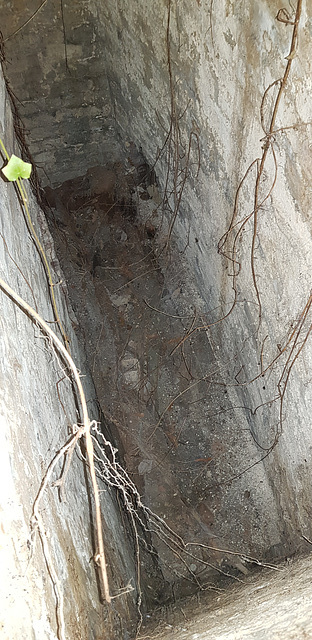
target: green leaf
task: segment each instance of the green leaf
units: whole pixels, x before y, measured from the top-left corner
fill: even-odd
[[[12,155],[6,166],[2,170],[2,172],[9,181],[14,181],[20,178],[28,179],[30,176],[32,168],[31,164],[25,162],[21,159],[14,155]]]

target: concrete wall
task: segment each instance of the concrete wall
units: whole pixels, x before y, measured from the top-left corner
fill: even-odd
[[[134,555],[119,508],[113,494],[101,483],[104,537],[109,560],[108,572],[112,595],[117,595],[129,582],[134,586],[133,592],[113,600],[113,607],[103,604],[93,558],[95,548],[92,499],[88,473],[78,451],[74,454],[65,487],[65,501],[60,501],[57,488],[53,484],[61,474],[64,458],[57,466],[48,485],[40,507],[51,555],[64,599],[65,637],[57,632],[56,597],[42,550],[38,531],[31,533],[30,522],[34,502],[49,464],[57,452],[67,442],[73,424],[80,420],[71,382],[66,376],[63,364],[49,342],[21,309],[1,290],[0,339],[0,406],[1,442],[0,453],[1,551],[1,606],[0,625],[2,638],[49,639],[58,637],[79,638],[115,638],[120,632],[125,638],[135,623],[136,616],[135,601],[136,597]],[[0,189],[0,247],[1,277],[48,322],[55,326],[46,277],[40,258],[29,233],[13,184],[1,180]],[[82,374],[90,414],[95,420],[99,417],[94,390],[83,351],[79,348],[73,329],[75,318],[67,297],[51,237],[43,214],[26,185],[32,219],[50,262],[54,281],[61,284],[55,290],[59,311],[70,340],[71,352]],[[14,138],[11,111],[2,76],[0,90],[0,135],[10,153],[19,153]]]
[[[311,17],[308,6],[303,2],[293,65],[277,113],[273,150],[267,156],[260,186],[259,202],[267,198],[259,211],[253,263],[261,302],[261,326],[258,330],[259,305],[252,279],[250,259],[255,218],[245,225],[238,242],[236,258],[242,264],[237,284],[237,305],[230,317],[207,332],[206,354],[200,363],[203,374],[219,368],[207,393],[207,405],[214,407],[212,420],[203,401],[200,415],[189,410],[198,440],[204,435],[207,450],[217,450],[212,486],[221,484],[222,497],[217,499],[213,489],[208,501],[218,522],[217,528],[233,538],[253,539],[254,546],[262,538],[268,548],[290,548],[302,531],[310,529],[306,498],[311,481],[310,468],[311,442],[307,421],[310,412],[309,373],[311,362],[311,348],[308,341],[292,368],[292,360],[310,329],[309,312],[295,347],[292,342],[282,358],[252,385],[246,383],[260,374],[284,348],[310,297],[311,245],[309,214],[311,207],[310,177],[311,171],[310,132],[311,112],[309,89],[311,70]],[[193,305],[199,317],[195,326],[217,320],[228,312],[233,298],[231,274],[233,265],[217,256],[217,244],[229,225],[239,184],[251,162],[262,157],[264,132],[261,125],[260,110],[263,94],[269,85],[283,76],[291,46],[292,26],[276,19],[280,3],[265,2],[246,8],[245,3],[222,2],[217,4],[205,1],[196,3],[172,2],[168,37],[168,3],[147,6],[143,1],[131,6],[125,3],[98,8],[99,30],[104,29],[105,58],[117,123],[123,138],[134,140],[152,164],[170,132],[171,160],[168,191],[174,186],[172,175],[175,169],[183,177],[188,141],[191,134],[191,166],[174,228],[175,252],[169,266],[163,259],[163,270],[168,276],[177,260],[184,266],[183,277],[175,277],[174,290],[180,292],[171,306],[179,316]],[[237,221],[242,220],[253,212],[256,176],[254,168],[240,192]],[[270,90],[262,107],[263,126],[268,130],[277,87]],[[265,455],[277,436],[278,444],[266,460],[232,483],[231,479]],[[222,419],[214,414],[230,407],[221,398],[225,390],[235,406],[247,408],[222,414]],[[167,168],[165,152],[155,169],[163,187]],[[192,347],[196,357],[203,353],[203,335],[195,334]],[[279,424],[280,401],[274,400],[283,390],[286,377],[288,384],[282,411],[283,425]],[[197,180],[197,147],[194,133],[199,136],[200,166]],[[178,163],[174,160],[175,146],[184,157]],[[217,386],[221,381],[227,384],[221,395]],[[168,45],[171,58],[171,86],[168,62]],[[174,209],[174,200],[171,196],[170,202],[169,219]],[[209,481],[204,488],[205,500],[209,494]],[[96,3],[90,3],[91,10],[95,11]],[[290,9],[289,22],[295,19]]]
[[[224,545],[263,557],[283,557],[301,548],[301,533],[310,537],[311,436],[309,432],[311,351],[309,340],[310,310],[311,235],[310,231],[311,181],[310,133],[311,16],[308,4],[303,1],[293,62],[276,118],[273,146],[266,157],[259,186],[256,234],[254,211],[256,177],[279,85],[273,85],[260,109],[265,89],[284,75],[291,43],[294,15],[292,8],[277,19],[280,3],[267,0],[249,5],[231,0],[186,2],[96,2],[92,0],[64,5],[69,71],[65,65],[62,22],[58,3],[48,2],[21,32],[6,41],[7,70],[29,131],[30,148],[49,176],[43,180],[53,186],[75,176],[85,176],[87,168],[121,161],[127,178],[144,158],[154,166],[164,206],[150,187],[150,202],[141,199],[140,187],[132,195],[140,212],[135,225],[123,220],[120,210],[114,221],[108,219],[106,208],[85,212],[85,220],[78,220],[81,211],[58,211],[59,221],[82,252],[74,224],[82,227],[87,247],[82,276],[75,259],[68,259],[68,278],[72,278],[72,299],[90,351],[91,363],[98,362],[94,375],[101,408],[117,423],[130,471],[137,476],[145,501],[190,541],[226,540]],[[236,225],[225,246],[230,258],[239,224],[235,258],[240,262],[235,309],[221,322],[216,322],[230,311],[234,298],[231,262],[217,254],[218,242],[230,225],[238,187],[250,164],[258,158],[239,192]],[[17,3],[3,4],[3,29],[5,38],[36,9],[32,4],[16,12]],[[145,278],[133,265],[145,258],[149,250],[153,260],[142,264],[157,271],[156,280]],[[207,331],[197,329],[172,356],[172,349],[189,330],[213,323]],[[133,368],[134,388],[124,382],[128,368]],[[153,229],[154,240],[145,238],[146,225]],[[160,547],[166,566],[175,564]],[[171,226],[170,249],[163,250]],[[146,299],[158,312],[146,311]],[[166,579],[179,582],[167,569]],[[140,277],[140,285],[126,283]],[[95,279],[92,264],[99,265]],[[167,463],[160,468],[159,458]]]

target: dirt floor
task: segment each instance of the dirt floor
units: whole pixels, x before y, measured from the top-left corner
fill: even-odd
[[[143,526],[147,538],[142,547],[141,587],[146,599],[147,610],[202,590],[198,599],[165,610],[145,637],[182,640],[192,638],[312,638],[312,624],[309,620],[312,568],[307,560],[275,570],[249,574],[259,562],[278,562],[295,553],[310,549],[301,538],[296,541],[292,535],[285,536],[285,543],[267,550],[267,542],[258,509],[260,494],[246,489],[243,479],[230,488],[224,478],[236,476],[242,450],[249,456],[249,434],[241,429],[238,436],[236,420],[231,417],[232,402],[222,384],[210,385],[210,370],[212,381],[218,372],[217,360],[205,334],[198,333],[196,340],[183,343],[178,352],[176,348],[195,321],[192,299],[183,274],[181,255],[176,263],[168,254],[167,261],[159,250],[160,219],[153,175],[138,152],[132,151],[129,171],[119,164],[109,167],[92,167],[85,175],[66,182],[57,189],[45,189],[50,206],[49,219],[57,251],[67,283],[64,293],[69,296],[74,312],[71,321],[86,352],[96,391],[100,422],[109,429],[108,435],[119,449],[121,460],[143,501],[159,518],[157,526]],[[231,575],[237,583],[217,593],[210,590]],[[145,553],[145,546],[153,543],[153,554]],[[240,526],[232,527],[233,518]]]
[[[132,154],[130,167],[137,169],[127,173],[120,164],[109,168],[93,167],[83,176],[68,181],[56,189],[46,188],[46,194],[51,208],[48,217],[67,286],[64,293],[69,296],[75,315],[71,319],[80,343],[84,345],[95,386],[99,408],[99,421],[106,423],[126,469],[146,505],[162,519],[166,532],[153,538],[160,564],[161,578],[157,578],[152,567],[148,568],[147,592],[151,598],[151,606],[159,606],[172,597],[186,597],[202,586],[219,580],[219,574],[239,576],[247,571],[237,552],[250,556],[249,538],[258,530],[258,521],[253,523],[248,509],[249,495],[242,488],[238,506],[227,488],[223,493],[218,484],[226,469],[232,477],[238,470],[230,466],[223,440],[237,448],[237,429],[227,410],[231,403],[222,385],[212,387],[208,384],[207,371],[216,372],[218,368],[206,335],[197,335],[196,345],[185,343],[178,352],[175,348],[195,320],[181,260],[174,262],[169,253],[161,256],[155,238],[160,226],[155,194],[150,198],[153,176],[140,157]],[[229,536],[226,523],[228,502],[236,512],[240,509],[243,533],[231,528]],[[208,420],[213,406],[223,407],[212,420]],[[168,540],[168,526],[179,538]],[[261,548],[254,551],[259,558]],[[239,447],[245,436],[242,432]]]
[[[209,640],[294,640],[303,640],[312,639],[312,556],[280,565],[277,570],[262,569],[259,573],[243,578],[243,584],[234,584],[221,593],[205,592],[158,612],[150,626],[141,631],[140,640]]]

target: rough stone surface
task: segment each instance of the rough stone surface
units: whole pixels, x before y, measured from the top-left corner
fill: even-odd
[[[303,1],[290,71],[279,105],[273,131],[268,135],[275,102],[289,58],[294,18],[294,7],[283,9],[278,1],[265,0],[248,4],[231,0],[211,0],[147,3],[81,1],[63,5],[68,68],[64,54],[64,34],[59,4],[50,0],[23,30],[6,41],[7,71],[27,124],[31,150],[50,178],[45,178],[54,218],[51,222],[79,324],[80,340],[84,340],[100,406],[115,433],[128,470],[148,505],[189,543],[198,542],[195,558],[175,555],[154,536],[164,575],[176,595],[211,579],[211,564],[243,574],[244,562],[215,550],[220,547],[263,558],[281,558],[303,550],[302,534],[312,539],[310,502],[312,439],[309,427],[311,411],[310,279],[312,254],[310,215],[311,207],[311,10]],[[21,11],[18,2],[2,3],[4,37],[10,35],[37,7],[34,1]],[[240,272],[233,282],[233,268]]]
[[[114,115],[109,95],[108,77],[105,71],[105,59],[97,38],[97,17],[91,13],[87,1],[65,3],[55,0],[47,1],[37,13],[38,2],[31,0],[25,4],[19,1],[7,2],[1,0],[0,5],[2,27],[4,35],[10,80],[14,88],[24,122],[28,130],[33,154],[43,183],[60,182],[78,175],[81,169],[105,163],[109,160],[116,160],[120,154],[120,146],[116,137]],[[19,32],[14,34],[24,23],[28,23]]]
[[[245,580],[245,585],[236,585],[222,593],[216,594],[211,593],[201,594],[187,602],[178,602],[157,615],[153,623],[142,631],[142,637],[156,637],[160,640],[239,640],[309,640],[312,636],[312,630],[310,604],[311,598],[311,558],[290,563],[276,570],[270,571],[266,570]]]
[[[0,339],[0,532],[1,600],[0,633],[2,640],[50,640],[57,638],[56,599],[41,547],[38,531],[31,536],[30,522],[34,502],[49,464],[59,449],[67,442],[73,426],[79,419],[72,386],[57,355],[35,325],[1,290]],[[125,637],[134,631],[136,616],[136,595],[133,545],[114,494],[108,491],[106,485],[100,484],[102,498],[104,537],[109,560],[108,572],[112,595],[116,595],[130,583],[134,587],[133,591],[113,601],[113,608],[103,604],[93,558],[94,552],[93,507],[88,472],[78,452],[73,456],[65,487],[65,501],[60,501],[58,490],[53,484],[60,476],[64,464],[58,464],[42,500],[41,512],[53,561],[64,597],[65,638],[90,639]],[[0,251],[1,277],[48,322],[54,323],[46,276],[39,256],[30,235],[12,183],[0,180]],[[94,388],[83,351],[78,345],[73,329],[76,320],[68,300],[63,278],[44,216],[27,187],[31,217],[53,270],[53,281],[61,283],[54,289],[60,314],[71,342],[71,353],[81,371],[91,417],[98,420],[99,415]],[[2,77],[0,87],[0,135],[10,153],[20,154],[13,136],[12,118]]]

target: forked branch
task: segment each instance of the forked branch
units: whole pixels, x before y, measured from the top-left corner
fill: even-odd
[[[0,278],[0,287],[13,301],[18,306],[31,318],[52,341],[55,347],[66,363],[71,371],[77,386],[82,411],[83,429],[85,438],[87,458],[89,467],[94,498],[95,506],[96,530],[98,550],[95,559],[99,567],[103,584],[104,595],[106,602],[111,603],[111,598],[109,589],[105,557],[99,492],[94,463],[94,450],[91,432],[91,424],[88,413],[86,400],[83,388],[77,368],[72,358],[60,340],[49,326],[32,307],[21,298],[4,280]]]

